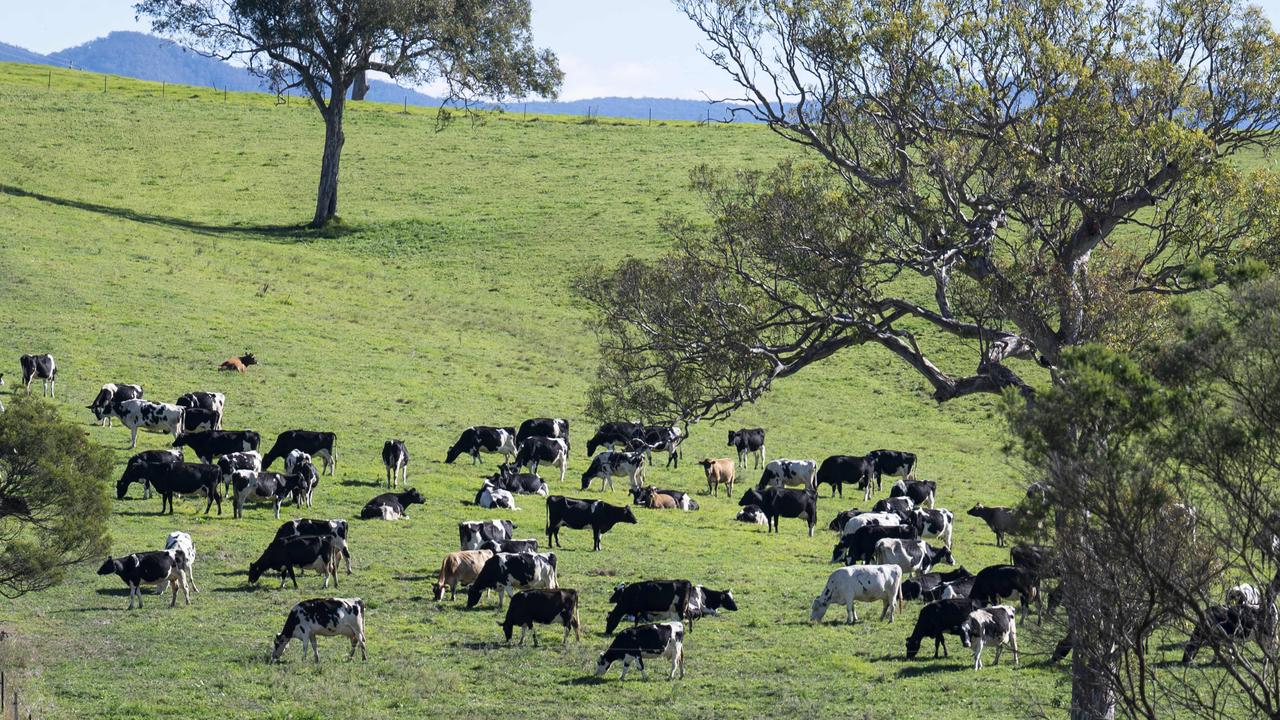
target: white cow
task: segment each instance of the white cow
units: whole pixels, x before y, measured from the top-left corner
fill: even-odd
[[[901,592],[902,570],[894,565],[865,565],[844,567],[832,572],[823,590],[813,601],[811,612],[811,622],[821,622],[829,605],[834,604],[844,605],[847,611],[846,622],[851,624],[857,621],[855,602],[881,600],[883,604],[881,619],[888,617],[890,624],[895,620],[897,606],[902,602]]]
[[[1008,605],[996,605],[987,608],[972,611],[961,627],[962,638],[967,638],[973,649],[975,671],[983,667],[981,656],[985,645],[994,644],[996,648],[994,664],[998,664],[1002,647],[1007,644],[1012,650],[1015,668],[1019,666],[1019,654],[1016,634],[1015,609]]]
[[[919,575],[929,572],[937,564],[954,565],[954,560],[948,548],[944,547],[940,549],[932,548],[924,540],[908,540],[892,538],[883,538],[876,543],[874,550],[874,558],[877,563],[896,565],[906,573],[913,572]]]
[[[136,448],[138,431],[172,434],[176,440],[182,429],[185,409],[177,405],[161,403],[138,399],[124,401],[118,404],[115,413],[131,432],[131,448]]]
[[[854,516],[847,521],[842,531],[842,537],[851,535],[864,526],[902,526],[902,519],[894,513],[878,513],[866,512]]]
[[[815,489],[815,481],[818,464],[815,460],[795,460],[782,458],[767,462],[757,487],[763,489],[770,485],[777,487],[804,487],[811,490]]]
[[[484,508],[498,508],[514,510],[518,510],[514,495],[509,491],[498,488],[491,482],[486,479],[476,496],[475,503]]]
[[[192,538],[187,532],[175,531],[169,534],[165,546],[166,550],[178,550],[182,552],[182,561],[178,563],[186,578],[187,583],[196,593],[200,592],[193,579],[193,564],[196,557],[196,552]]]

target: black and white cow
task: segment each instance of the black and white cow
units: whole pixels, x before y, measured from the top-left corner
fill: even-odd
[[[679,468],[680,446],[685,436],[679,427],[671,425],[644,426],[642,437],[632,441],[628,449],[633,451],[644,450],[647,460],[652,464],[652,451],[662,451],[668,453],[667,467]],[[640,443],[644,447],[637,447]]]
[[[874,465],[874,471],[878,487],[883,475],[897,476],[907,480],[914,477],[916,458],[915,454],[908,452],[880,449],[871,452],[866,456]]]
[[[228,454],[256,452],[260,444],[260,434],[251,430],[229,431],[217,430],[211,430],[186,434],[175,438],[174,447],[190,447],[199,459],[204,463],[211,464],[215,458]],[[258,454],[257,470],[266,468]]]
[[[779,517],[800,518],[806,520],[809,536],[812,537],[817,519],[817,493],[807,490],[782,489],[774,487],[769,487],[762,490],[754,488],[747,491],[739,501],[739,505],[745,507],[751,505],[759,506],[766,516],[770,532],[778,532]]]
[[[289,642],[295,638],[301,641],[304,661],[310,644],[313,656],[318,664],[317,636],[342,636],[350,639],[351,647],[348,660],[352,660],[358,646],[363,660],[367,660],[365,641],[364,616],[365,606],[361,598],[329,598],[305,600],[296,604],[289,613],[282,632],[276,635],[272,654],[272,662],[278,661],[285,651]]]
[[[285,475],[300,475],[305,482],[299,483],[299,500],[309,508],[312,507],[313,494],[320,482],[320,475],[314,466],[310,455],[299,450],[293,450],[285,458]]]
[[[847,520],[842,530],[842,536],[851,535],[863,527],[870,526],[900,526],[906,524],[898,514],[885,512],[863,512],[854,515]]]
[[[44,394],[56,398],[56,383],[57,367],[53,356],[49,354],[42,355],[21,355],[20,361],[23,377],[23,384],[29,396],[31,383],[35,379],[42,379]]]
[[[504,462],[510,462],[517,452],[515,429],[511,427],[473,426],[464,430],[456,443],[448,449],[445,464],[452,464],[461,454],[469,454],[473,459],[473,465],[481,462],[481,453],[501,453],[504,457]]]
[[[516,445],[518,449],[526,440],[533,437],[559,438],[564,440],[566,448],[570,447],[569,428],[569,423],[566,419],[554,418],[534,418],[523,421],[516,435]]]
[[[209,429],[221,430],[225,404],[225,396],[222,392],[206,391],[194,391],[183,395],[176,400],[176,405],[190,409],[200,409],[213,413],[214,425]]]
[[[921,537],[941,539],[947,549],[952,547],[954,516],[951,511],[944,509],[932,509],[917,508],[911,511],[909,524],[913,525]]]
[[[927,602],[936,601],[944,596],[968,598],[975,576],[962,566],[954,570],[942,573],[938,572],[925,573],[915,579],[903,581],[903,600],[921,599]]]
[[[892,564],[902,568],[904,575],[908,573],[924,574],[930,572],[933,567],[940,564],[951,565],[956,564],[948,547],[936,548],[929,546],[924,540],[913,540],[886,538],[878,541],[875,546],[874,553],[875,561],[880,564]]]
[[[344,519],[314,519],[302,518],[287,521],[281,525],[275,536],[274,540],[300,536],[321,536],[332,535],[341,539],[341,553],[345,562],[347,574],[352,574],[350,553],[346,542],[348,535],[348,522]]]
[[[126,470],[130,467],[142,463],[180,463],[184,461],[183,451],[179,449],[163,449],[142,451],[132,456],[126,465]],[[149,499],[151,495],[151,486],[144,475],[141,479],[144,490],[144,499]]]
[[[752,524],[761,525],[768,525],[769,521],[763,510],[759,506],[753,505],[747,505],[734,516],[736,521]]]
[[[1201,647],[1229,645],[1249,639],[1259,643],[1270,654],[1274,652],[1274,635],[1268,636],[1268,628],[1274,628],[1274,605],[1269,610],[1272,615],[1272,622],[1268,622],[1267,607],[1241,604],[1237,605],[1217,605],[1208,607],[1186,643],[1181,661],[1183,665],[1190,665]]]
[[[612,634],[622,620],[626,618],[638,619],[649,616],[667,617],[692,623],[695,618],[701,616],[701,595],[691,581],[681,580],[653,580],[622,584],[616,587],[608,602],[615,604],[606,617],[605,635]]]
[[[138,431],[172,434],[176,440],[181,434],[185,409],[178,406],[138,399],[130,399],[115,405],[113,412],[131,432],[131,448],[136,448]]]
[[[185,558],[179,549],[136,553],[118,558],[108,557],[96,573],[100,575],[117,574],[129,588],[129,610],[133,609],[135,597],[139,608],[143,607],[141,585],[155,585],[160,592],[165,584],[173,589],[171,607],[175,605],[179,587],[183,590],[186,603],[190,605],[190,594],[186,582],[184,570]]]
[[[336,470],[336,454],[335,450],[336,434],[332,432],[300,430],[295,429],[280,433],[272,447],[263,457],[263,470],[268,469],[278,459],[284,459],[292,450],[299,450],[314,457],[320,457],[323,461],[323,471],[332,476]]]
[[[528,438],[520,444],[516,456],[515,465],[517,469],[527,467],[536,475],[540,462],[550,462],[560,470],[560,482],[563,482],[567,466],[568,450],[567,440],[563,438],[554,438],[537,436]]]
[[[224,495],[231,495],[232,473],[242,470],[257,472],[261,472],[261,455],[255,451],[245,451],[222,454],[218,458],[216,464],[222,476]]]
[[[914,526],[891,526],[867,525],[848,535],[843,535],[833,549],[832,562],[838,562],[844,565],[851,565],[857,563],[869,563],[873,558],[876,545],[881,540],[886,538],[912,540],[919,538]]]
[[[409,455],[404,441],[400,439],[392,439],[385,442],[382,451],[382,458],[386,472],[388,488],[399,488],[400,481],[407,485],[407,466],[409,462]]]
[[[623,422],[606,422],[601,425],[594,436],[587,443],[587,457],[592,457],[600,447],[607,447],[610,451],[614,450],[619,446],[628,447],[632,440],[644,438],[645,428],[641,423]]]
[[[293,499],[296,506],[300,504],[310,480],[302,475],[284,475],[273,472],[257,472],[250,470],[237,470],[232,473],[233,495],[233,517],[242,518],[244,505],[251,500],[267,501],[272,503],[275,518],[279,519],[281,506],[287,499]]]
[[[253,585],[266,572],[275,571],[280,573],[280,588],[284,587],[287,578],[292,580],[294,588],[298,587],[294,567],[319,571],[324,578],[324,587],[328,587],[331,576],[336,589],[337,585],[337,568],[345,541],[333,535],[320,536],[299,536],[273,540],[259,558],[249,565],[248,582]]]
[[[745,462],[748,454],[756,454],[754,468],[759,468],[762,463],[766,461],[765,436],[765,430],[761,428],[747,429],[728,431],[728,445],[736,448],[738,452],[738,465],[745,467]]]
[[[974,671],[983,668],[981,657],[984,647],[990,643],[996,646],[994,665],[998,663],[1002,647],[1008,644],[1013,654],[1015,668],[1019,666],[1019,656],[1014,608],[1006,605],[996,605],[990,607],[974,610],[962,625],[962,639],[967,639],[967,644],[971,646],[974,654]]]
[[[574,632],[576,640],[580,642],[580,622],[578,616],[578,595],[576,590],[568,589],[530,589],[521,591],[512,596],[502,627],[506,642],[511,643],[513,627],[520,627],[522,631],[518,645],[523,646],[526,632],[532,632],[534,646],[538,646],[538,638],[535,624],[549,624],[558,620],[564,626],[564,638],[561,645],[567,645],[570,629]]]
[[[485,480],[475,496],[475,504],[486,509],[498,508],[512,510],[518,510],[514,496],[511,492],[500,488],[489,480]]]
[[[1038,581],[1034,573],[1024,568],[1011,565],[992,565],[981,570],[975,577],[969,596],[982,605],[993,605],[1005,598],[1010,598],[1016,593],[1020,598],[1020,604],[1024,615],[1029,612],[1029,603],[1033,601],[1039,604]]]
[[[487,561],[468,591],[467,608],[475,607],[486,590],[498,589],[498,607],[502,608],[504,596],[513,595],[516,589],[557,589],[556,558],[554,553],[541,554],[533,553],[497,553]]]
[[[166,538],[165,551],[173,550],[180,551],[181,555],[174,555],[175,559],[179,564],[187,583],[193,592],[200,593],[198,587],[194,585],[193,570],[196,553],[193,540],[188,533],[180,531],[173,531]]]
[[[140,482],[153,488],[162,498],[161,514],[168,508],[169,513],[173,514],[173,495],[202,495],[208,498],[205,515],[216,502],[219,516],[221,512],[221,495],[219,491],[221,476],[218,468],[209,465],[179,462],[140,462],[126,467],[117,485],[117,499],[123,499],[131,482]]]
[[[520,473],[514,466],[505,463],[499,466],[499,472],[492,475],[487,479],[496,487],[517,494],[537,494],[545,497],[548,493],[548,485],[537,473]]]
[[[587,471],[583,473],[581,489],[586,490],[590,487],[591,481],[598,477],[602,479],[601,490],[606,486],[613,491],[613,476],[628,476],[631,489],[642,487],[644,479],[645,455],[640,452],[626,452],[604,451],[594,457]]]
[[[129,399],[143,399],[143,389],[140,385],[107,383],[103,385],[95,399],[87,408],[91,410],[100,424],[108,427],[112,426],[117,404]]]
[[[672,668],[668,680],[675,679],[678,670],[680,678],[684,677],[684,655],[683,651],[684,627],[680,621],[637,626],[623,630],[613,641],[608,649],[598,657],[595,673],[597,677],[604,675],[615,661],[621,660],[624,664],[620,680],[624,680],[632,662],[636,662],[644,679],[648,677],[644,665],[644,658],[667,657],[672,661]]]
[[[693,601],[688,613],[690,631],[694,620],[709,616],[718,616],[721,610],[728,611],[737,611],[738,607],[731,590],[719,591],[708,589],[701,585],[695,585],[693,589]],[[675,620],[682,620],[678,610],[674,606],[663,612],[644,612],[638,615],[630,615],[623,618],[639,623]]]
[[[928,638],[933,639],[935,643],[934,658],[939,657],[939,649],[944,657],[949,655],[946,645],[945,634],[962,636],[962,627],[974,610],[979,609],[977,604],[969,598],[954,598],[927,603],[921,610],[912,633],[906,640],[906,659],[914,659],[918,653],[923,639]]]
[[[414,504],[425,504],[425,499],[417,489],[409,489],[398,493],[386,493],[376,496],[365,505],[360,514],[360,519],[375,519],[394,520],[402,518],[408,519],[407,506]]]
[[[902,571],[897,565],[880,564],[882,565],[849,566],[838,569],[831,574],[823,590],[812,602],[810,623],[821,622],[829,606],[833,604],[846,606],[846,624],[857,623],[856,601],[881,601],[883,606],[880,619],[894,623],[897,608],[901,600]]]
[[[831,484],[833,497],[838,493],[842,498],[844,483],[865,490],[864,500],[869,500],[871,496],[871,483],[874,472],[874,463],[865,456],[834,455],[825,459],[818,468],[815,479],[815,486],[823,484]]]
[[[220,420],[219,414],[214,411],[201,408],[186,408],[183,413],[182,434],[188,434],[197,432],[217,430]]]
[[[872,512],[888,512],[896,514],[905,522],[909,522],[911,518],[911,513],[915,508],[915,503],[911,498],[902,496],[881,499],[874,504],[872,508]]]
[[[817,461],[811,460],[776,459],[768,462],[756,487],[762,489],[771,486],[780,488],[785,487],[801,487],[816,492],[815,476],[817,469]]]
[[[561,526],[573,529],[583,529],[590,527],[593,532],[593,551],[599,551],[601,547],[601,537],[619,523],[636,524],[637,520],[630,506],[618,507],[601,501],[570,498],[563,496],[549,496],[546,503],[548,516],[546,530],[549,547],[561,547],[558,538]]]
[[[891,488],[890,497],[905,497],[910,499],[916,506],[933,505],[936,497],[937,483],[933,481],[920,481],[904,479],[899,479]]]
[[[511,539],[516,526],[511,520],[487,520],[483,521],[467,521],[459,523],[460,551],[479,550],[486,541],[503,541]]]
[[[525,539],[493,540],[484,541],[480,546],[479,550],[487,550],[493,553],[538,553],[538,542],[536,538],[527,538]]]

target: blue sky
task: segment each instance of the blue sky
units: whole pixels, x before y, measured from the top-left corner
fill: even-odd
[[[701,37],[689,22],[666,0],[533,0],[536,42],[557,52],[567,76],[561,97],[568,100],[611,95],[639,97],[721,98],[734,95],[732,85],[696,51]],[[0,41],[45,53],[76,45],[115,30],[148,30],[146,23],[134,20],[133,0],[0,0]],[[1267,0],[1260,2],[1274,22],[1280,21],[1280,0]]]

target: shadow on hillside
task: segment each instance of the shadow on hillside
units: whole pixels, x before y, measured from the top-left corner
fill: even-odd
[[[960,662],[952,662],[947,658],[941,658],[934,664],[925,664],[906,667],[899,670],[895,676],[902,678],[911,678],[968,670],[972,673],[972,660],[966,663]]]
[[[135,210],[48,195],[5,184],[0,184],[0,193],[22,198],[26,198],[70,208],[111,216],[140,223],[175,228],[206,235],[232,234],[251,234],[278,239],[308,240],[318,237],[332,237],[351,232],[349,228],[333,227],[318,231],[310,229],[303,225],[219,225],[143,212]]]

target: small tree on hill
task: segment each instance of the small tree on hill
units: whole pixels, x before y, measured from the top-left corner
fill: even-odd
[[[52,405],[34,398],[19,397],[0,417],[0,595],[11,598],[33,591],[44,589],[60,581],[66,567],[104,553],[107,547],[107,521],[110,511],[108,491],[112,460],[110,451],[90,441],[82,429],[61,419]]]
[[[555,55],[532,45],[529,0],[143,0],[134,5],[138,14],[153,17],[153,29],[210,56],[244,61],[251,72],[269,80],[278,93],[302,87],[316,106],[325,121],[325,141],[313,227],[322,226],[337,213],[339,162],[344,141],[343,118],[349,90],[371,70],[414,82],[444,81],[450,99],[500,98],[526,95],[555,96],[563,77]]]

